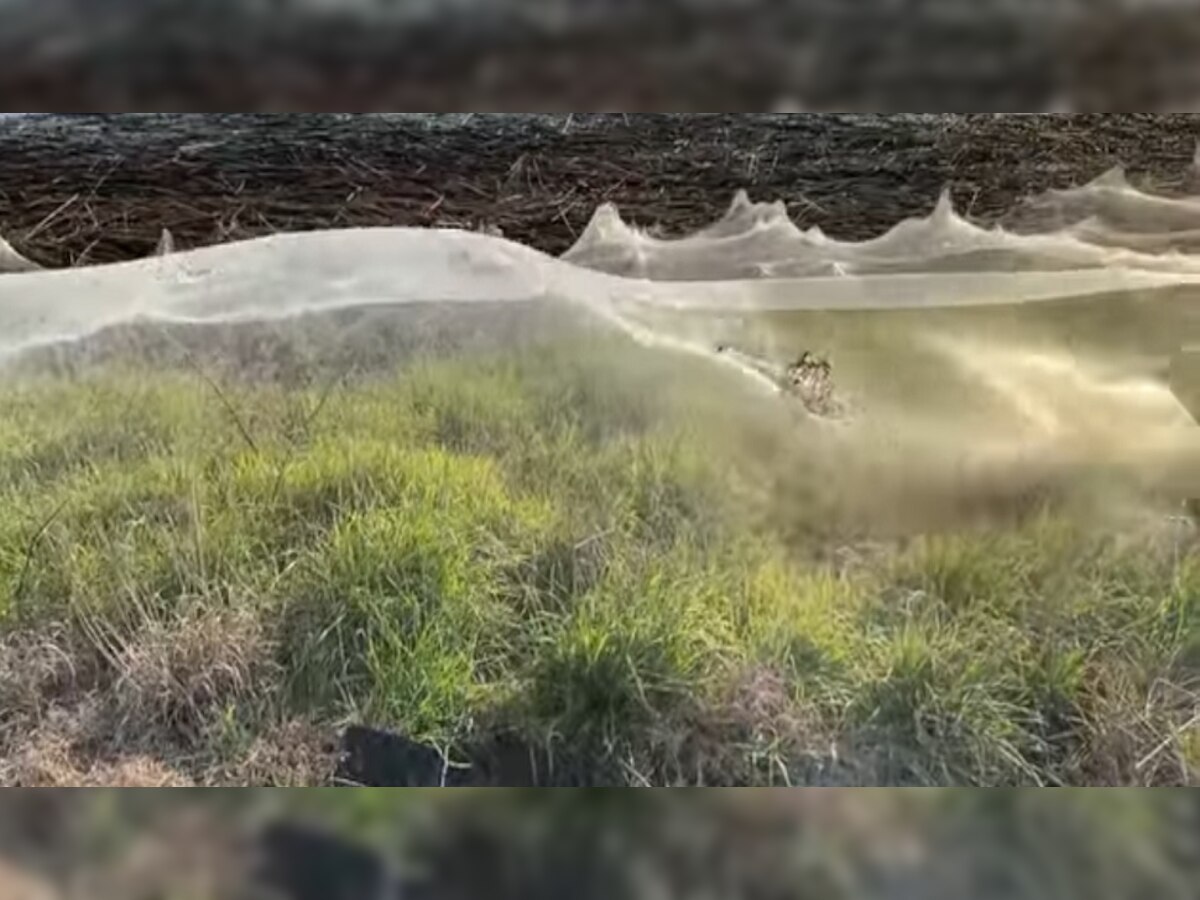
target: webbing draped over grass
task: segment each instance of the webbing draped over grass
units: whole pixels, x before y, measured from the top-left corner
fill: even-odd
[[[227,780],[255,736],[298,719],[324,727],[362,719],[448,747],[502,730],[545,748],[586,781],[606,783],[841,781],[978,784],[1181,783],[1194,779],[1200,760],[1195,721],[1200,657],[1200,556],[1179,537],[1117,540],[1051,508],[1009,525],[899,541],[850,565],[835,564],[768,527],[709,423],[676,402],[688,379],[659,371],[659,390],[645,390],[646,362],[599,369],[605,346],[408,363],[393,375],[294,389],[232,379],[209,384],[187,371],[111,370],[76,381],[24,379],[0,391],[0,605],[8,657],[48,644],[70,665],[8,666],[12,701],[1,715],[7,755],[35,736],[46,709],[94,700],[87,739],[111,754],[149,746],[196,779]]]

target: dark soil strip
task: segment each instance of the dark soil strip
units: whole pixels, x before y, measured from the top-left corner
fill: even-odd
[[[505,236],[557,254],[571,244],[600,202],[616,202],[627,219],[674,234],[705,224],[721,213],[738,187],[760,199],[784,198],[794,219],[842,238],[864,238],[880,232],[905,216],[928,213],[942,187],[951,186],[959,208],[983,220],[997,217],[1028,192],[1085,181],[1119,161],[1158,183],[1179,184],[1200,137],[1200,115],[990,116],[771,115],[371,116],[221,114],[0,119],[0,234],[40,264],[56,266],[136,258],[153,252],[163,228],[171,229],[178,247],[185,248],[282,231],[355,226],[400,225],[499,228]]]

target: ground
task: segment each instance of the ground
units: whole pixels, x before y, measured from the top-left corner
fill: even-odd
[[[170,228],[181,248],[285,230],[370,225],[497,227],[508,237],[553,253],[567,249],[601,202],[615,202],[629,221],[675,233],[707,224],[724,210],[740,187],[762,200],[783,199],[799,225],[818,225],[834,237],[860,239],[877,234],[905,216],[928,214],[943,187],[951,187],[958,208],[987,220],[1001,216],[1027,193],[1084,182],[1120,162],[1155,182],[1178,185],[1196,148],[1197,120],[1190,115],[1024,116],[939,116],[602,115],[510,117],[484,115],[336,117],[219,114],[212,116],[96,116],[66,124],[54,119],[0,123],[0,233],[19,250],[47,266],[135,258],[153,252],[163,228]]]
[[[29,359],[0,392],[0,604],[4,619],[0,776],[6,783],[326,783],[334,777],[333,744],[349,723],[366,723],[406,734],[501,783],[624,784],[1186,784],[1195,782],[1200,576],[1194,530],[1169,520],[1133,531],[1094,527],[1035,486],[1002,485],[916,533],[837,513],[824,468],[779,469],[783,433],[708,368],[662,357],[550,309],[480,310],[448,317],[439,309],[344,313],[277,328],[118,329],[82,346]],[[738,186],[787,199],[799,217],[845,237],[872,235],[905,214],[925,213],[947,180],[972,212],[998,217],[1029,189],[1087,179],[1120,159],[1162,182],[1179,181],[1193,150],[1188,118],[1087,120],[907,117],[900,119],[615,119],[442,123],[383,118],[357,129],[344,119],[98,120],[77,133],[54,121],[5,133],[0,232],[44,264],[139,257],[170,227],[182,248],[279,229],[393,223],[493,226],[551,252],[568,246],[599,199],[614,199],[642,223],[682,231],[718,214]]]

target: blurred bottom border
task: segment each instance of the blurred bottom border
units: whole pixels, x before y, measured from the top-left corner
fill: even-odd
[[[324,789],[320,790],[9,790],[0,799],[0,900],[71,898],[279,898],[285,900],[404,897],[469,898],[891,898],[1194,897],[1200,872],[1200,800],[1195,793],[1131,791],[782,789],[624,792],[604,791]]]

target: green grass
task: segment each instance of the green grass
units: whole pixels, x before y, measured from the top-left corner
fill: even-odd
[[[294,390],[228,379],[215,386],[188,370],[113,370],[79,381],[25,378],[0,392],[0,590],[7,697],[0,721],[8,781],[50,780],[27,751],[54,737],[78,771],[94,760],[146,755],[198,781],[303,780],[285,754],[263,767],[263,742],[298,722],[324,733],[361,719],[455,748],[504,732],[545,749],[577,780],[605,783],[764,783],[845,781],[931,784],[1188,783],[1197,777],[1196,711],[1200,670],[1200,554],[1179,539],[1118,537],[1050,509],[1027,515],[1017,524],[921,535],[844,566],[817,553],[823,507],[796,505],[795,497],[819,496],[821,471],[789,475],[795,489],[755,500],[753,464],[738,462],[729,425],[713,419],[722,388],[677,363],[605,344],[409,363],[387,377]],[[627,366],[602,364],[614,352],[630,354]]]

